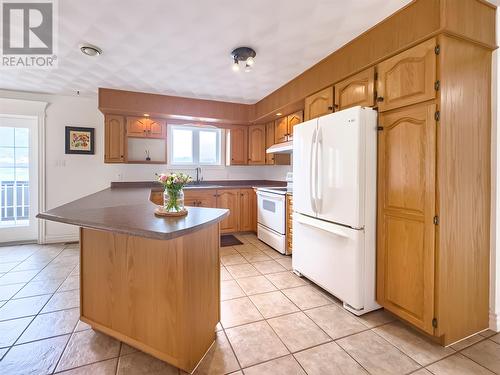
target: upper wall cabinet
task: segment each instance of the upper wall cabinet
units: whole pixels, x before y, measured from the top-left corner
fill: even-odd
[[[241,126],[239,127],[233,127],[228,131],[228,135],[229,141],[227,144],[228,146],[227,159],[226,163],[229,165],[244,165],[248,164],[248,126]]]
[[[291,161],[290,154],[270,154],[266,153],[266,165],[290,165]],[[266,149],[279,142],[275,142],[275,122],[271,122],[266,124]]]
[[[285,116],[275,121],[274,124],[275,135],[274,139],[275,143],[281,143],[287,141],[288,133],[288,126],[287,117]]]
[[[125,160],[125,119],[123,116],[115,115],[105,115],[105,152],[104,154],[105,162],[110,163],[123,163]]]
[[[436,83],[436,55],[435,53],[436,43],[435,39],[431,39],[423,43],[380,63],[377,67],[378,74],[377,87],[377,99],[379,111],[385,111],[428,100],[434,99],[436,95],[435,85]]]
[[[375,71],[374,66],[344,80],[335,85],[335,109],[336,111],[355,106],[359,106],[372,107],[374,104],[374,91]]]
[[[274,122],[270,122],[265,125],[266,127],[266,149],[270,147],[275,144],[275,131]],[[267,154],[266,152],[266,164],[271,165],[275,164],[274,154]]]
[[[253,125],[249,127],[248,132],[248,164],[255,165],[266,164],[266,125],[262,124],[263,125]]]
[[[294,126],[298,124],[303,122],[303,111],[299,111],[283,117],[275,121],[275,140],[274,138],[275,143],[280,143],[288,141],[292,139],[293,135],[293,130]]]
[[[290,140],[293,135],[293,130],[294,126],[299,124],[303,122],[303,111],[298,111],[287,116],[288,140],[289,139]]]
[[[322,116],[333,112],[333,85],[316,93],[306,98],[305,100],[304,119],[305,121]]]
[[[127,136],[130,137],[160,138],[165,138],[167,133],[166,125],[166,121],[161,119],[156,119],[145,117],[127,117]]]

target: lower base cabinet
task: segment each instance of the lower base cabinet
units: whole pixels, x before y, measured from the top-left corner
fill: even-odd
[[[186,206],[203,207],[224,208],[230,210],[229,216],[222,221],[220,225],[221,233],[248,232],[257,232],[257,201],[255,191],[251,188],[246,188],[242,189],[184,189],[184,202]],[[163,205],[163,191],[151,191],[150,199],[154,204]]]
[[[239,231],[240,213],[240,193],[239,189],[227,189],[223,190],[217,190],[217,202],[216,207],[219,208],[229,209],[229,215],[225,219],[221,221],[220,225],[220,229],[221,233],[228,233],[235,232]]]

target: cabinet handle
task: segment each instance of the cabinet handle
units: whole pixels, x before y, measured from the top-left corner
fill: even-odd
[[[340,105],[336,104],[334,105],[335,109],[338,109],[340,107],[338,106]]]
[[[377,102],[383,102],[384,101],[384,97],[378,96],[380,97],[377,97],[376,101],[377,99]]]
[[[333,106],[328,106],[328,110],[333,110]]]

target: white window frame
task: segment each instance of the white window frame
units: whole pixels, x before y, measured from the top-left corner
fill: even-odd
[[[212,126],[193,124],[170,124],[167,126],[168,162],[168,166],[173,167],[195,167],[202,166],[206,168],[211,168],[218,169],[224,167],[225,145],[224,139],[225,139],[224,129]],[[173,162],[173,129],[180,129],[193,130],[193,162],[180,163],[178,162]],[[215,164],[199,163],[199,130],[216,130],[218,135],[217,140],[217,146],[219,154],[218,157],[218,163]]]

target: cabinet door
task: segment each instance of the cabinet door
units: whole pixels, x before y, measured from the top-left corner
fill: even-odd
[[[248,163],[253,165],[266,164],[266,155],[265,151],[266,147],[266,125],[253,125],[249,127],[248,142]]]
[[[135,117],[127,117],[127,136],[132,137],[143,137],[147,136],[148,131],[149,127],[149,119],[145,118]]]
[[[436,108],[435,104],[422,104],[379,115],[380,125],[378,144],[378,196],[377,261],[377,301],[384,307],[428,333],[433,334],[432,320],[434,313],[435,226],[433,222],[435,207],[436,125],[434,118]]]
[[[217,194],[216,190],[200,189],[199,190],[197,196],[197,206],[200,207],[209,207],[214,208],[217,206],[216,199],[216,194]]]
[[[275,144],[275,133],[274,122],[271,122],[266,124],[266,149],[270,147]],[[266,152],[266,164],[271,165],[275,164],[274,154],[267,154]]]
[[[216,190],[209,189],[205,189],[199,188],[201,189],[184,189],[184,198],[185,202],[184,202],[186,206],[205,207],[216,207]]]
[[[194,206],[194,207],[198,206],[197,201],[198,203],[197,190],[199,189],[184,189],[184,202],[185,206]]]
[[[221,233],[230,233],[239,231],[240,209],[240,190],[236,189],[222,189],[217,191],[217,208],[222,208],[229,209],[229,215],[225,219],[221,221],[220,226]]]
[[[279,119],[274,122],[275,134],[275,143],[281,143],[287,141],[288,131],[288,123],[286,115],[285,117]]]
[[[161,191],[151,190],[150,195],[150,201],[157,205],[163,205],[163,191]]]
[[[257,212],[257,205],[256,194],[253,189],[241,189],[240,192],[240,231],[256,231],[257,224],[257,220],[256,216]]]
[[[105,118],[105,155],[104,155],[106,163],[117,163],[125,161],[125,130],[124,117],[115,115],[106,115]]]
[[[310,96],[305,99],[304,120],[305,121],[319,117],[333,112],[333,87],[329,87],[317,93]]]
[[[230,141],[229,144],[230,149],[229,156],[230,159],[228,164],[233,165],[244,165],[248,163],[248,141],[247,143],[248,135],[248,127],[235,127],[230,129],[229,134]]]
[[[294,113],[287,116],[287,122],[288,134],[289,136],[293,136],[293,130],[294,126],[303,122],[303,111],[299,111]]]
[[[435,48],[436,44],[435,38],[425,42],[384,61],[377,66],[378,75],[377,86],[377,99],[379,111],[384,111],[405,106],[435,98],[436,62]]]
[[[370,68],[336,84],[335,87],[335,110],[342,110],[354,106],[361,106],[372,107],[374,104],[374,85],[375,71],[374,66]]]
[[[288,253],[292,253],[293,234],[293,199],[292,195],[288,194],[287,193],[286,200],[286,219],[287,223],[286,228],[286,243],[287,251]]]
[[[166,136],[166,121],[161,119],[150,119],[147,121],[148,125],[147,128],[148,132],[147,136],[151,138],[165,138]]]

